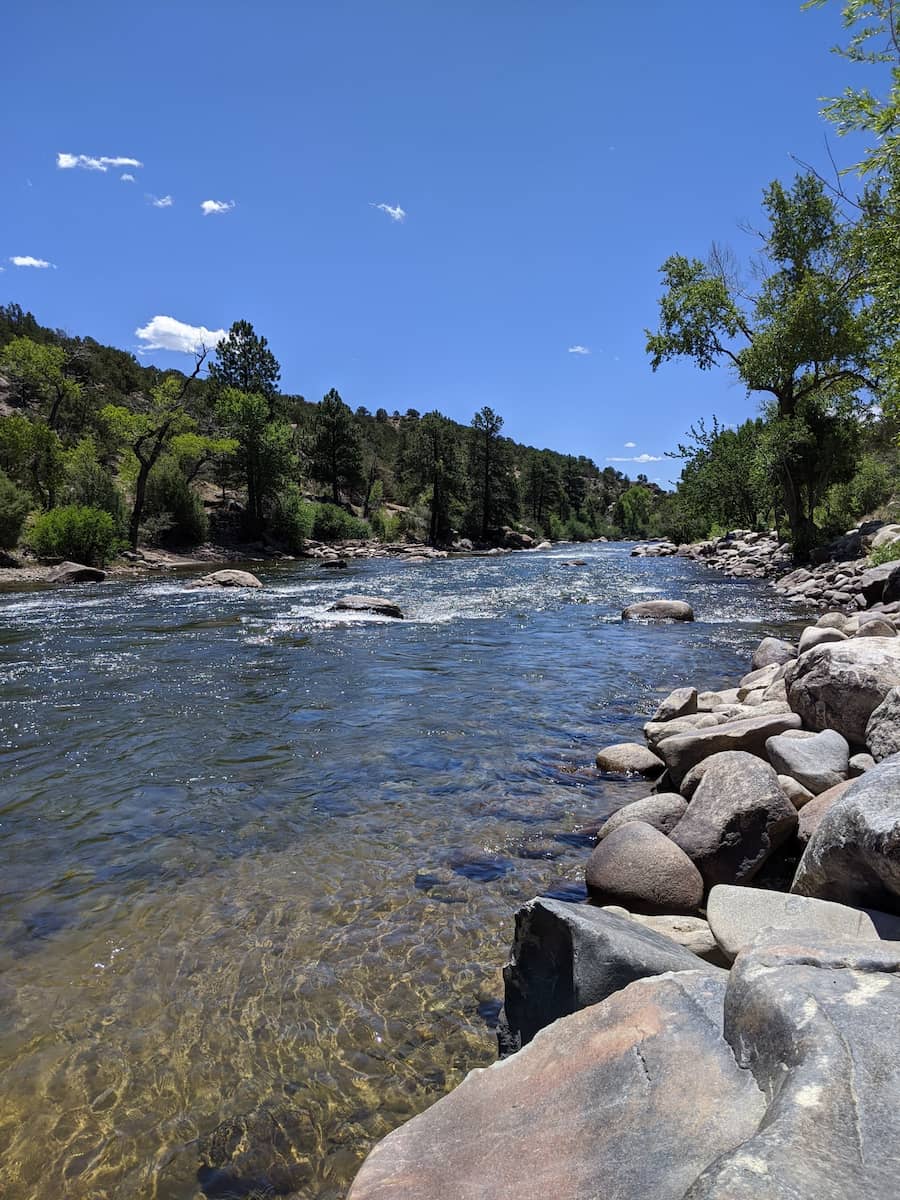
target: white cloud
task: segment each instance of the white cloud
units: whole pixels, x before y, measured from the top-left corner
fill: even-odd
[[[568,347],[568,354],[585,355],[589,355],[591,352],[589,348],[579,344]]]
[[[167,208],[172,206],[174,202],[173,198],[170,194],[162,197],[157,197],[153,195],[148,195],[147,199],[153,207],[162,208]]]
[[[143,343],[142,350],[146,351],[159,349],[191,354],[197,352],[203,346],[210,349],[226,336],[226,331],[222,329],[213,331],[203,326],[193,326],[168,316],[156,315],[146,325],[135,330],[135,335]]]
[[[657,456],[644,453],[638,456],[626,457],[618,457],[612,456],[607,458],[606,461],[611,462],[631,462],[641,464],[653,462],[662,461],[664,456]]]
[[[123,173],[120,177],[121,181],[126,182],[135,182],[135,176],[130,173]]]
[[[226,213],[235,207],[235,201],[230,201],[204,200],[200,206],[204,215],[219,214]]]
[[[48,261],[31,256],[11,256],[9,261],[17,267],[26,267],[42,269],[53,267],[55,265]]]
[[[61,169],[71,169],[78,168],[103,172],[107,172],[110,167],[124,167],[139,168],[143,166],[142,162],[134,158],[121,156],[101,156],[75,155],[67,153],[57,153],[57,167]]]
[[[627,441],[629,442],[624,443],[624,447],[627,448],[636,448],[636,443],[632,441]]]
[[[399,205],[395,206],[391,206],[385,203],[371,203],[370,206],[378,210],[383,212],[390,217],[393,222],[403,222],[407,214]]]

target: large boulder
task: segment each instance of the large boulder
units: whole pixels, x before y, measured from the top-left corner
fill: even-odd
[[[900,754],[881,763],[850,784],[842,796],[828,809],[805,849],[791,890],[795,893],[900,915]]]
[[[746,882],[753,878],[771,855],[791,836],[797,825],[797,811],[780,788],[775,770],[755,756],[742,752],[725,752],[711,758],[684,816],[670,835],[671,841],[681,848],[699,870],[707,887],[720,883]]]
[[[788,697],[791,709],[802,718],[804,725],[813,730],[835,729],[856,747],[865,743],[867,721],[893,687],[900,684],[900,639],[872,637],[815,647],[800,658],[788,675]]]
[[[768,1109],[755,1134],[711,1164],[683,1194],[682,1200],[892,1200],[897,1194],[896,1146],[900,1129],[900,1061],[896,1053],[896,1031],[900,1024],[900,946],[892,942],[833,941],[812,931],[767,934],[765,942],[739,956],[729,976],[725,1005],[725,1033],[739,1061],[752,1071]]]
[[[806,846],[819,826],[826,813],[846,791],[852,781],[848,779],[815,797],[800,808],[798,818],[797,839],[802,846]]]
[[[786,641],[773,637],[766,637],[761,642],[753,654],[751,662],[752,670],[755,671],[773,664],[781,665],[789,662],[797,657],[797,647]]]
[[[885,605],[900,601],[900,563],[895,562],[891,564],[893,569],[888,576],[884,586],[881,599]]]
[[[67,561],[56,566],[49,571],[46,577],[47,582],[55,584],[70,584],[90,582],[103,582],[106,577],[106,572],[98,568]]]
[[[811,793],[817,795],[835,786],[847,778],[849,771],[849,745],[842,735],[830,728],[805,739],[785,734],[769,738],[766,744],[766,751],[770,762],[777,772],[792,777]]]
[[[621,614],[623,620],[661,620],[689,622],[694,620],[693,608],[685,601],[657,599],[638,602],[626,607]]]
[[[225,569],[205,575],[191,582],[187,587],[196,589],[201,588],[243,588],[258,589],[263,587],[261,581],[251,573],[240,570],[230,569]]]
[[[767,1106],[749,1071],[738,1065],[721,1031],[725,975],[690,971],[637,981],[605,1002],[556,1022],[516,1055],[484,1070],[473,1070],[455,1090],[381,1141],[369,1154],[350,1190],[348,1200],[598,1200],[681,1200],[702,1171],[755,1134]]]
[[[592,906],[539,897],[522,906],[516,914],[514,939],[509,963],[504,967],[504,1007],[501,1019],[500,1042],[503,1052],[511,1052],[531,1041],[540,1029],[563,1017],[600,1002],[637,979],[672,971],[696,970],[700,965],[695,955],[662,933],[649,929],[624,911],[614,912]]]
[[[827,901],[752,887],[718,885],[711,890],[707,903],[707,920],[713,936],[729,962],[733,961],[741,951],[752,945],[762,931],[773,929],[781,931],[812,929],[825,936],[848,940],[877,941],[883,936],[867,912]],[[892,935],[900,934],[900,920],[886,916]]]
[[[893,687],[869,718],[866,728],[865,742],[874,761],[881,761],[900,751],[900,687]]]
[[[686,733],[705,728],[712,728],[722,723],[717,714],[711,713],[697,713],[661,722],[650,721],[643,726],[643,732],[651,749],[655,750],[659,743],[667,737],[671,737],[681,733]]]
[[[642,821],[667,835],[685,813],[688,802],[678,793],[664,792],[637,800],[624,805],[605,821],[599,830],[598,837],[600,841],[626,823],[637,820]]]
[[[801,717],[793,713],[776,713],[730,721],[712,728],[671,736],[659,743],[658,751],[676,788],[692,768],[712,755],[728,751],[740,751],[764,758],[767,739],[792,729],[801,729]]]
[[[652,718],[652,722],[667,722],[677,718],[698,713],[698,706],[697,702],[698,694],[697,689],[693,687],[683,687],[673,691],[661,702]]]
[[[601,771],[618,774],[637,774],[652,778],[662,773],[664,765],[661,759],[644,745],[637,743],[619,743],[608,747],[597,753],[596,764]]]
[[[610,912],[640,924],[649,929],[666,937],[705,961],[721,966],[727,966],[727,960],[723,957],[706,920],[698,916],[664,914],[652,915],[633,913],[619,906],[604,906],[602,911]]]
[[[887,602],[884,592],[892,574],[897,568],[896,562],[888,562],[871,568],[863,572],[857,584],[857,589],[865,598],[868,605],[880,602]]]
[[[371,613],[396,619],[403,619],[403,612],[395,602],[384,598],[367,595],[349,595],[341,598],[331,605],[329,611],[340,612]]]
[[[632,821],[621,826],[598,843],[587,863],[585,877],[589,894],[600,903],[621,905],[636,912],[692,914],[697,911],[703,897],[703,881],[697,869],[685,853],[664,834],[644,822]]]
[[[798,654],[801,655],[818,645],[846,641],[848,635],[840,630],[828,627],[808,626],[801,634],[798,646]]]

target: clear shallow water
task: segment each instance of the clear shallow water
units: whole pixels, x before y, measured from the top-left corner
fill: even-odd
[[[0,595],[0,1190],[11,1200],[151,1197],[170,1200],[259,1193],[340,1198],[371,1143],[494,1057],[493,1019],[516,906],[537,893],[579,896],[588,843],[582,830],[647,788],[600,777],[591,764],[600,745],[635,736],[661,694],[682,683],[730,687],[759,638],[791,618],[771,592],[753,583],[729,581],[681,559],[630,559],[626,546],[594,547],[413,565],[381,559],[337,574],[306,563],[258,569],[264,592],[187,591],[179,578]],[[699,619],[692,626],[620,624],[623,605],[654,593],[691,600]],[[362,591],[396,597],[410,618],[403,623],[326,612],[337,594]],[[574,554],[589,561],[582,569],[561,565]]]

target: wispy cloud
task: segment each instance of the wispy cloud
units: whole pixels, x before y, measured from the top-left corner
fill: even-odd
[[[226,213],[235,207],[235,201],[221,201],[209,199],[202,202],[200,206],[204,215],[221,214]]]
[[[8,259],[15,267],[25,267],[29,268],[46,269],[55,266],[48,261],[31,256],[12,256]]]
[[[627,448],[636,448],[636,443],[632,441],[627,441],[629,442],[624,443],[624,447]]]
[[[578,344],[568,347],[568,354],[585,355],[590,355],[591,351],[588,347]]]
[[[403,208],[398,205],[394,206],[384,203],[371,203],[370,206],[388,215],[393,222],[403,222],[407,214]]]
[[[135,182],[135,176],[130,173],[124,173],[120,176],[120,180],[124,182]]]
[[[611,462],[631,462],[641,464],[653,462],[662,461],[664,456],[657,456],[644,453],[640,455],[628,457],[621,457],[613,456],[607,457],[606,461]]]
[[[166,315],[156,315],[146,325],[135,330],[135,334],[142,344],[141,351],[166,350],[183,353],[196,353],[201,347],[212,348],[225,336],[225,329],[211,330],[203,326],[193,326]]]
[[[174,203],[173,197],[170,194],[162,197],[157,197],[151,194],[147,198],[151,205],[158,208],[166,208],[171,207]]]
[[[78,168],[103,172],[107,172],[110,167],[123,167],[140,168],[144,164],[135,158],[122,156],[92,156],[80,154],[57,153],[57,167],[61,169],[71,169]]]

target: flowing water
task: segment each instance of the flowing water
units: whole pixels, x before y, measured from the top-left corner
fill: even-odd
[[[0,595],[0,1193],[9,1200],[178,1200],[245,1195],[341,1198],[369,1145],[495,1056],[494,1023],[515,908],[536,893],[580,897],[590,826],[646,787],[599,776],[591,763],[599,745],[634,737],[661,694],[682,683],[729,687],[758,639],[790,619],[770,590],[723,579],[685,560],[630,559],[627,546],[592,547],[414,565],[378,559],[338,574],[305,562],[264,567],[264,592],[190,591],[179,577]],[[621,606],[654,594],[688,598],[699,616],[693,625],[622,624]],[[361,591],[395,597],[409,616],[404,622],[328,613],[335,596]],[[574,552],[588,565],[563,565]]]

